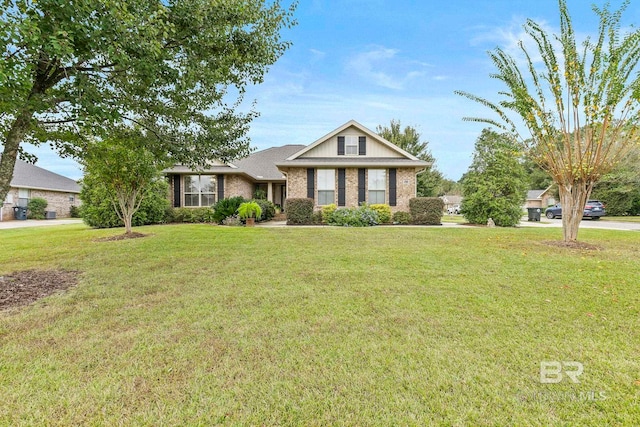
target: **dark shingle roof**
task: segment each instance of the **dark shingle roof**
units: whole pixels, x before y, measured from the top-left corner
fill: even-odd
[[[40,189],[45,190],[73,193],[80,193],[80,187],[78,183],[71,179],[17,159],[14,171],[14,175],[10,185],[11,187],[20,188]]]
[[[285,179],[281,171],[278,170],[275,164],[281,162],[288,157],[301,150],[305,145],[288,144],[283,146],[270,148],[256,152],[245,158],[234,163],[242,172],[246,173],[256,180],[283,180]]]
[[[379,167],[383,166],[402,167],[413,167],[424,168],[431,164],[421,160],[414,160],[406,158],[383,158],[359,156],[342,156],[340,157],[301,157],[291,160],[287,160],[276,162],[276,166],[288,167],[325,166],[325,167],[334,166],[344,167],[350,165],[360,167]]]

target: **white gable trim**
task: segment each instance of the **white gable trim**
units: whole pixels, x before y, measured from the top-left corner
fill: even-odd
[[[340,134],[350,127],[354,127],[360,130],[367,136],[379,142],[383,145],[409,159],[414,160],[421,160],[398,147],[354,120],[351,120],[324,136],[315,141],[286,159],[287,160],[294,160],[321,144]]]

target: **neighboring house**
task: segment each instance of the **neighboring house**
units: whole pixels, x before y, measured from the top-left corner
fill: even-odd
[[[440,197],[443,201],[444,205],[444,209],[446,212],[449,208],[453,208],[456,206],[461,206],[462,201],[463,197],[459,195],[444,195]]]
[[[55,211],[57,218],[69,217],[71,207],[80,205],[79,195],[80,187],[76,181],[17,159],[9,191],[0,211],[0,221],[14,219],[14,211],[13,207],[18,206],[26,207],[30,198],[42,198],[48,201],[47,211]]]
[[[545,208],[556,203],[552,190],[553,185],[543,190],[528,190],[526,198],[525,208]]]
[[[416,175],[430,165],[408,153],[356,122],[350,121],[309,145],[286,145],[256,152],[244,159],[228,164],[214,162],[198,171],[179,165],[164,171],[169,178],[172,206],[177,207],[210,206],[220,199],[236,196],[251,198],[258,189],[272,202],[283,207],[286,198],[313,198],[317,207],[334,203],[339,206],[357,206],[362,203],[388,203],[394,212],[400,210],[408,211],[409,199],[416,196]]]

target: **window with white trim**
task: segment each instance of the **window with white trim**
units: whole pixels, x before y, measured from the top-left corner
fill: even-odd
[[[213,175],[186,175],[184,178],[184,205],[188,207],[206,207],[211,206],[215,203],[216,177]]]
[[[386,180],[386,169],[368,169],[368,204],[385,204]]]
[[[318,201],[318,205],[327,205],[335,203],[335,169],[318,169],[317,172]]]
[[[348,135],[346,136],[345,137],[345,155],[358,155],[358,153],[359,141],[358,136]]]

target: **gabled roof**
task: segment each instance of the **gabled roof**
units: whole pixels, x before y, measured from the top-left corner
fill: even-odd
[[[24,188],[40,190],[55,191],[71,193],[80,193],[80,187],[78,183],[71,179],[39,167],[17,159],[14,170],[14,174],[10,186],[16,188]]]
[[[239,170],[249,175],[254,179],[260,181],[264,181],[285,180],[285,178],[275,165],[276,163],[285,159],[305,147],[304,145],[291,144],[278,147],[273,147],[253,153],[247,157],[235,163]]]
[[[542,199],[542,196],[550,190],[553,186],[554,185],[551,185],[545,189],[539,190],[541,189],[535,190],[528,190],[527,193],[527,197],[526,195],[527,200],[531,200]]]
[[[383,138],[379,135],[362,125],[354,120],[351,120],[315,141],[287,158],[285,159],[288,161],[297,159],[312,149],[343,132],[350,127],[355,127],[367,136],[374,139],[394,151],[411,160],[418,161],[421,160]]]

